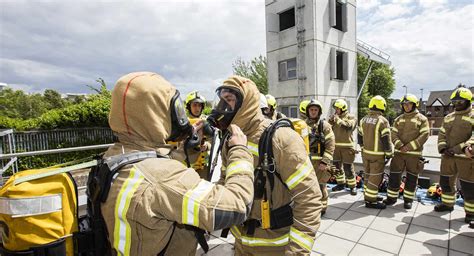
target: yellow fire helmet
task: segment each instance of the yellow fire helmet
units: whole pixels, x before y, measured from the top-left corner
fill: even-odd
[[[334,102],[333,106],[334,108],[338,108],[342,110],[343,112],[347,111],[348,107],[348,106],[347,102],[343,99],[338,99]]]
[[[268,94],[265,96],[267,100],[267,102],[274,110],[277,108],[277,104],[276,100],[272,95]]]
[[[418,107],[419,107],[419,101],[417,97],[415,95],[411,94],[407,94],[403,96],[400,100],[400,104],[407,103],[409,102],[414,103],[415,106]]]
[[[304,114],[306,114],[307,105],[309,104],[310,100],[304,100],[300,103],[299,107],[299,111]]]
[[[452,93],[450,99],[453,100],[466,100],[472,102],[473,100],[473,96],[471,90],[467,88],[463,87],[459,87]]]
[[[206,100],[198,91],[193,91],[186,95],[185,105],[187,106],[192,102],[198,102],[204,104],[205,104]]]
[[[369,109],[374,109],[382,111],[385,111],[386,109],[386,105],[387,105],[385,100],[382,96],[378,95],[376,95],[370,99],[369,105]]]

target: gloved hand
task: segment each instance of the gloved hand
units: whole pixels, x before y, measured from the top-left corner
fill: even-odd
[[[446,149],[442,150],[442,151],[441,153],[446,156],[450,156],[451,157],[455,155],[454,151],[451,149],[450,148]]]

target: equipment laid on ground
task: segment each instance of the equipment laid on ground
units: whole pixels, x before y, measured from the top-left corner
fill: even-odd
[[[427,193],[427,197],[434,199],[439,198],[441,196],[442,192],[442,190],[439,184],[440,183],[434,183],[428,188]]]

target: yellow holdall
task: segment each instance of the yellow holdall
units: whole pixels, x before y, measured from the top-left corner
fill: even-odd
[[[78,231],[78,214],[77,189],[72,176],[68,173],[61,173],[50,175],[53,169],[26,170],[15,174],[0,188],[0,231],[2,235],[3,244],[0,254],[23,251],[35,255],[43,253],[47,255],[74,255],[72,234]]]
[[[307,153],[309,154],[309,130],[308,126],[305,121],[300,119],[294,118],[290,118],[290,120],[294,128],[294,129],[303,139]]]

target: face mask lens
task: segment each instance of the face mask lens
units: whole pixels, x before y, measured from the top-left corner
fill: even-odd
[[[185,112],[184,107],[180,98],[179,96],[175,101],[174,108],[174,109],[176,113],[177,120],[181,126],[186,124],[188,122],[187,117]]]
[[[217,98],[218,99],[214,100],[215,104],[214,103],[213,109],[221,113],[232,113],[236,112],[236,109],[239,104],[239,97],[237,97],[238,93],[238,92],[233,89],[229,88],[222,88],[217,90],[216,94]]]

